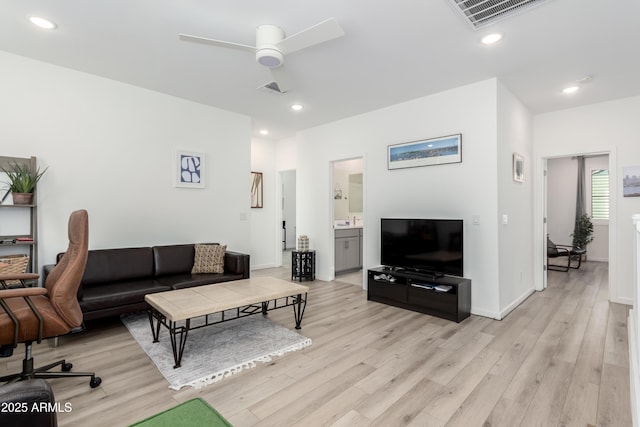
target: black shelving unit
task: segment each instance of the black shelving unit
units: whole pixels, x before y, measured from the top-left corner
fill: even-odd
[[[409,271],[393,269],[384,267],[368,269],[368,300],[375,301],[451,320],[456,322],[460,322],[470,316],[471,302],[471,279],[453,276],[437,276]]]
[[[38,223],[37,216],[37,188],[33,194],[32,204],[24,205],[16,205],[0,204],[0,222],[7,222],[1,218],[6,214],[11,216],[15,212],[29,216],[29,229],[27,233],[13,233],[9,227],[2,227],[0,237],[0,259],[4,256],[11,255],[25,254],[29,256],[29,261],[26,271],[29,272],[38,273],[38,252],[37,227]],[[37,169],[36,157],[25,158],[0,156],[0,167],[7,169],[15,163],[29,166],[33,171]],[[18,241],[22,238],[32,239],[29,241]],[[0,197],[5,195],[3,191]]]

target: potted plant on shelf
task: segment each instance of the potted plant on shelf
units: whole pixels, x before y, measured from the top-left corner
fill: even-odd
[[[586,245],[594,240],[593,235],[593,225],[590,217],[586,214],[582,214],[576,222],[574,231],[571,235],[573,238],[573,247],[577,249],[582,249],[586,250]]]
[[[33,172],[28,165],[24,164],[13,163],[7,168],[0,168],[7,175],[8,181],[5,183],[8,184],[13,197],[13,203],[17,205],[20,204],[31,204],[33,195],[36,185],[48,168],[41,171],[39,167]]]

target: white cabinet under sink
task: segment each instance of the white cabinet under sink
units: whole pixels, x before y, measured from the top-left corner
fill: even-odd
[[[362,247],[361,243],[362,239],[362,228],[350,228],[346,229],[335,229],[335,273],[339,273],[349,271],[354,271],[362,268]]]

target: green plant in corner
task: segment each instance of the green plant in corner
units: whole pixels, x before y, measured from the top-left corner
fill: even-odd
[[[9,190],[13,193],[33,193],[36,185],[48,168],[41,171],[39,167],[34,171],[31,170],[27,164],[12,163],[8,168],[1,167],[0,169],[7,175],[8,181],[5,183],[9,185]]]
[[[593,224],[591,221],[591,217],[587,214],[583,214],[578,219],[575,224],[574,233],[570,234],[573,238],[573,244],[572,242],[573,248],[586,249],[587,244],[593,241],[594,239],[592,235],[593,233]]]

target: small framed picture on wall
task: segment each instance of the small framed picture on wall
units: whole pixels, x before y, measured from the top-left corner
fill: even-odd
[[[205,154],[203,153],[188,151],[176,150],[175,159],[175,186],[183,188],[205,188]]]
[[[517,153],[513,153],[513,180],[517,182],[524,182],[524,173],[523,169],[524,165],[524,160],[523,156]]]

